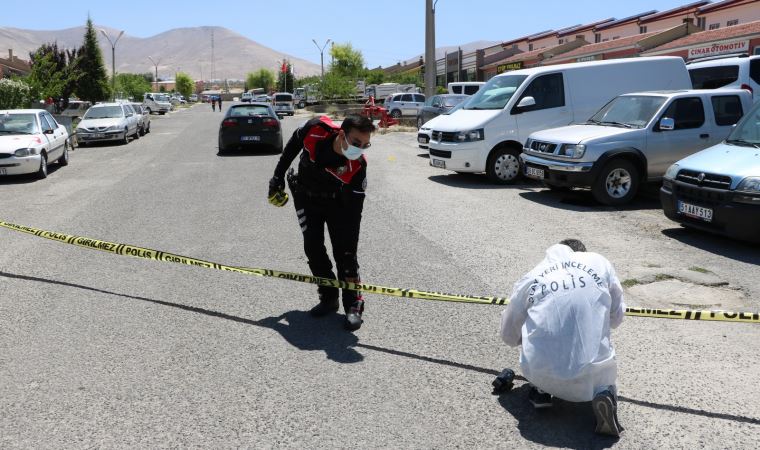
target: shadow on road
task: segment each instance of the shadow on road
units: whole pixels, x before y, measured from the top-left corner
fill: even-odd
[[[522,178],[513,184],[501,185],[493,183],[484,174],[464,173],[459,174],[455,173],[450,173],[441,175],[433,175],[427,178],[432,181],[446,186],[469,189],[489,189],[493,190],[504,189],[515,189],[522,190],[533,189],[539,185],[533,181]]]
[[[662,230],[662,234],[668,237],[679,241],[687,245],[692,246],[711,253],[738,261],[760,265],[760,244],[755,244],[736,240],[696,229],[684,228],[679,227]]]
[[[524,439],[546,446],[579,449],[597,449],[609,448],[617,442],[618,438],[601,436],[594,433],[596,423],[591,406],[591,402],[579,403],[566,402],[555,398],[552,408],[536,410],[528,400],[529,385],[526,383],[499,397],[499,402],[504,409],[517,419],[519,432]]]
[[[27,184],[37,182],[43,183],[47,180],[41,180],[37,178],[36,174],[32,173],[33,174],[7,175],[0,177],[0,185],[19,184]],[[48,177],[62,168],[58,163],[51,162],[48,166]]]
[[[281,151],[270,146],[263,146],[254,146],[246,148],[231,148],[224,151],[217,151],[217,157],[245,157],[254,156],[277,155],[281,153]]]
[[[498,375],[500,371],[452,361],[366,344],[359,343],[356,336],[343,330],[336,322],[340,316],[336,314],[321,320],[311,318],[306,311],[294,311],[256,321],[202,308],[115,292],[78,284],[27,275],[21,275],[0,271],[0,277],[46,283],[76,288],[141,301],[250,325],[274,329],[293,345],[304,350],[324,350],[331,359],[341,362],[358,362],[364,358],[351,347],[360,348],[485,374]],[[674,405],[662,404],[620,396],[618,400],[644,407],[731,421],[760,425],[760,418],[718,413]],[[527,400],[527,383],[499,397],[500,404],[522,422],[531,416],[532,407]],[[570,420],[569,424],[558,424],[559,429],[564,429],[571,435],[577,434],[582,427],[586,427],[586,420],[594,422],[593,415],[585,418],[586,413],[573,408],[581,408],[585,405],[559,401],[560,408],[554,407],[555,411],[563,411],[561,421]],[[530,439],[529,435],[545,433],[546,426],[552,427],[551,418],[558,412],[549,415],[549,421],[540,426],[528,424],[524,425],[526,439]],[[604,443],[603,439],[595,436],[599,443]],[[525,381],[524,377],[518,375],[516,379]],[[288,324],[280,324],[284,319]],[[581,447],[589,444],[579,443]],[[593,434],[593,425],[589,429]],[[565,442],[559,445],[570,445]]]
[[[519,195],[525,199],[545,206],[573,211],[582,212],[623,211],[648,210],[657,210],[662,208],[659,199],[647,193],[639,193],[631,203],[617,207],[606,206],[599,203],[595,200],[590,190],[582,190],[582,189],[563,191],[552,191],[546,188],[545,190],[520,193]]]

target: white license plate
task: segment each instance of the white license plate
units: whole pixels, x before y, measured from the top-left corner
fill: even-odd
[[[418,137],[418,143],[420,143],[424,144],[428,143],[428,138],[423,136],[419,136],[421,137]]]
[[[678,212],[686,216],[702,220],[707,222],[711,222],[713,217],[713,211],[712,209],[690,204],[682,201],[678,201]]]
[[[434,167],[441,168],[445,168],[445,161],[441,160],[433,159],[431,159],[431,165]]]
[[[260,136],[241,136],[241,141],[260,141]]]
[[[95,133],[97,134],[92,134],[91,137],[94,138],[103,138],[105,135],[102,133]]]
[[[543,179],[544,177],[544,170],[542,169],[537,168],[529,166],[526,166],[526,175],[530,177],[533,177]]]
[[[7,174],[7,170],[4,168],[0,168],[0,175],[5,175]]]

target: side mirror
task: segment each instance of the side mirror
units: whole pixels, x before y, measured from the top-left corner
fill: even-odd
[[[534,97],[530,96],[526,96],[525,98],[524,96],[516,106],[517,109],[521,109],[533,106],[537,105],[536,104]]]
[[[674,119],[666,117],[664,117],[660,120],[659,124],[659,128],[663,131],[667,131],[674,130],[675,124]]]

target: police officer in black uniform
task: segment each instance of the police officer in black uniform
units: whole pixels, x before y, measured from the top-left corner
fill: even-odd
[[[359,283],[357,252],[361,218],[366,186],[366,159],[363,154],[370,145],[370,137],[375,127],[369,119],[361,116],[348,116],[338,128],[326,115],[311,120],[295,131],[285,148],[269,183],[269,201],[276,206],[283,206],[288,199],[284,191],[286,172],[297,154],[301,152],[298,173],[294,174],[292,168],[288,173],[287,178],[304,240],[304,249],[313,276],[335,279],[332,265],[324,244],[325,224],[330,237],[339,280]],[[348,330],[356,330],[361,327],[364,302],[360,292],[344,289],[342,293],[343,306],[346,314],[345,325]],[[319,303],[309,311],[312,316],[319,317],[337,311],[339,290],[331,287],[318,286]]]

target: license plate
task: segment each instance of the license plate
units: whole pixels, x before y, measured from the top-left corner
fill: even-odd
[[[419,136],[418,139],[418,143],[420,143],[424,144],[428,143],[428,138],[425,136]]]
[[[105,135],[102,133],[98,133],[90,135],[90,137],[95,138],[103,138]]]
[[[526,176],[543,179],[544,177],[544,170],[542,169],[529,166],[526,166]]]
[[[431,159],[431,165],[434,167],[441,168],[445,168],[445,161],[441,160],[433,159]]]
[[[241,141],[260,141],[260,136],[241,136]]]
[[[0,168],[0,175],[5,175],[7,174],[7,170],[4,168]]]
[[[682,201],[678,201],[678,212],[686,216],[702,220],[707,222],[711,222],[713,217],[713,211],[712,209],[690,204]]]

